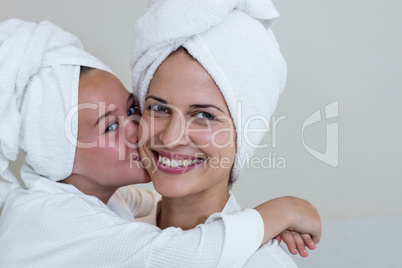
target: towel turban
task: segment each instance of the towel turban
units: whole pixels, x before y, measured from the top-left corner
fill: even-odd
[[[77,109],[80,66],[86,66],[111,71],[97,59],[83,50],[82,45],[78,38],[46,20],[38,24],[14,19],[0,23],[0,153],[0,179],[3,183],[4,189],[18,182],[13,174],[8,168],[10,161],[15,160],[20,149],[26,153],[26,162],[40,175],[48,178],[53,181],[58,181],[66,178],[71,174],[75,156],[78,121]]]
[[[237,134],[237,146],[235,162],[232,171],[232,180],[236,181],[239,177],[244,163],[252,156],[257,146],[268,130],[267,125],[277,105],[279,95],[284,90],[287,72],[286,63],[280,51],[271,27],[279,15],[271,0],[164,0],[154,0],[148,11],[135,23],[131,62],[133,81],[133,92],[143,109],[150,82],[159,65],[174,51],[180,47],[184,47],[205,69],[214,80],[224,97],[234,122]]]

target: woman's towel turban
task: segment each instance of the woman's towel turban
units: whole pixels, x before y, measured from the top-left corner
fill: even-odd
[[[131,61],[133,81],[133,91],[143,108],[151,79],[159,66],[170,54],[181,46],[185,48],[206,70],[212,77],[224,96],[234,122],[237,134],[237,153],[235,162],[232,172],[232,180],[237,180],[242,170],[242,166],[253,154],[256,147],[268,130],[266,123],[269,121],[277,105],[279,95],[284,90],[287,71],[286,64],[273,33],[270,28],[279,15],[271,0],[154,0],[153,4],[135,25]]]

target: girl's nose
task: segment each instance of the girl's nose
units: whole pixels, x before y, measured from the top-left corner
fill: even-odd
[[[131,145],[137,143],[138,137],[138,123],[130,119],[126,119],[125,123],[124,121],[125,133],[125,138],[127,142]]]

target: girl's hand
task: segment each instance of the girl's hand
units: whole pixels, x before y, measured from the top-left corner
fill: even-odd
[[[307,251],[306,247],[311,250],[314,250],[316,247],[316,245],[309,234],[301,234],[297,232],[285,230],[279,235],[274,239],[277,239],[279,244],[283,239],[283,242],[287,245],[288,249],[291,254],[296,255],[298,251],[300,255],[302,257],[306,257],[309,255]]]
[[[293,248],[299,244],[299,241],[306,241],[308,248],[312,247],[311,243],[312,241],[316,244],[320,241],[321,235],[321,220],[316,208],[307,201],[299,198],[287,196],[273,199],[266,202],[254,208],[260,213],[264,223],[264,235],[262,243],[263,244],[274,238],[278,234],[282,234],[285,230],[301,234],[309,234],[307,235],[302,235],[293,237],[295,246]],[[286,240],[292,241],[291,234],[285,234]],[[307,254],[301,253],[302,256]]]

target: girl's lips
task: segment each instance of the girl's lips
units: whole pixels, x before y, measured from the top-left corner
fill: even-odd
[[[138,152],[134,152],[136,153],[130,153],[130,157],[132,161],[141,161],[141,158]]]
[[[176,154],[175,155],[161,152],[152,151],[154,155],[155,162],[157,166],[158,170],[159,170],[165,173],[174,174],[181,174],[186,173],[192,170],[202,163],[204,159],[197,158],[184,155]],[[161,159],[164,163],[160,162]]]

